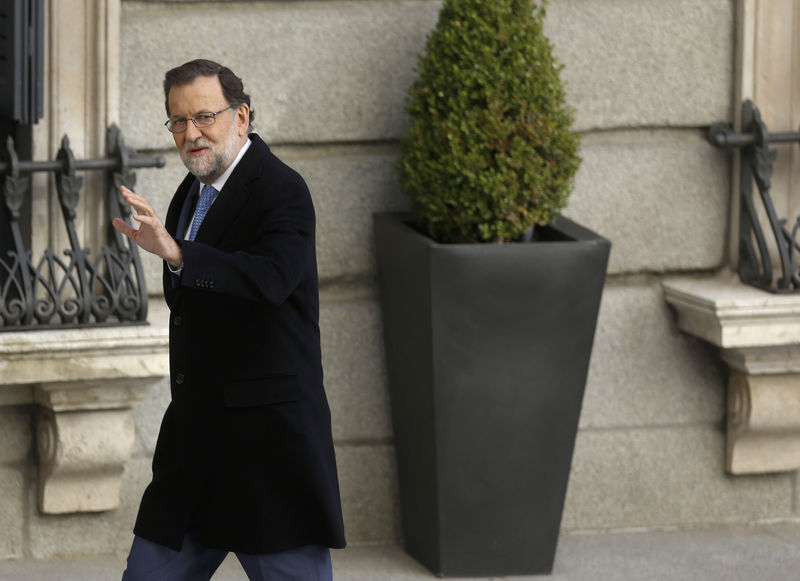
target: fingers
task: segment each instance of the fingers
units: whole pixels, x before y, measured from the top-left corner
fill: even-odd
[[[112,226],[121,233],[127,236],[132,238],[135,231],[132,227],[123,220],[119,218],[114,218],[112,221]]]
[[[152,207],[147,201],[146,199],[136,194],[131,190],[124,186],[120,187],[123,198],[127,202],[140,214],[148,216],[155,216],[155,212]]]
[[[160,220],[156,217],[152,215],[144,214],[140,214],[136,213],[131,217],[142,224],[153,227],[158,227],[160,224]]]
[[[143,225],[153,228],[157,230],[161,224],[154,210],[147,200],[123,185],[120,189],[123,198],[134,210],[133,219]],[[116,218],[112,222],[113,227],[135,241],[140,231],[121,219]]]

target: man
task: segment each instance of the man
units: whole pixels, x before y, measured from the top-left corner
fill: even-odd
[[[133,207],[137,230],[117,218],[112,225],[144,249],[164,259],[164,294],[170,310],[170,373],[172,398],[163,419],[153,460],[153,478],[142,498],[124,581],[209,579],[229,551],[235,552],[250,580],[331,580],[330,549],[345,546],[329,410],[323,387],[318,320],[318,290],[315,245],[315,215],[308,190],[300,175],[282,163],[250,128],[254,115],[241,81],[229,69],[211,61],[195,60],[167,72],[164,83],[169,128],[181,158],[190,172],[177,189],[163,224],[145,199],[122,187],[123,198]]]

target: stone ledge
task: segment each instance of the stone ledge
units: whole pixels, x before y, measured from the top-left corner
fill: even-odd
[[[0,332],[0,405],[38,404],[40,408],[36,428],[39,465],[38,498],[40,511],[47,514],[104,511],[118,507],[121,475],[134,447],[135,432],[132,409],[146,394],[149,386],[169,374],[167,312],[162,300],[154,299],[150,313],[153,323],[148,325]]]
[[[725,349],[747,347],[781,346],[791,344],[800,344],[800,294],[774,294],[743,284],[735,277],[726,273],[717,277],[700,279],[694,278],[672,279],[663,283],[666,301],[675,307],[678,313],[678,324],[680,329]]]
[[[663,283],[665,298],[677,311],[679,328],[720,348],[722,358],[729,367],[727,414],[726,466],[731,474],[748,474],[793,471],[800,468],[800,294],[774,294],[745,285],[729,272],[713,278],[672,279]]]
[[[168,331],[166,310],[161,299],[151,300],[150,315],[151,324],[129,326],[0,332],[0,405],[15,405],[34,402],[32,385],[53,382],[117,379],[164,376],[168,374],[167,352],[168,348]]]

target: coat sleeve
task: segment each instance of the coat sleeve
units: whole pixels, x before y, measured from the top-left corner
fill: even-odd
[[[181,242],[184,255],[184,265],[180,280],[181,286],[256,301],[266,301],[279,305],[290,296],[308,273],[308,269],[313,269],[316,278],[315,241],[315,215],[310,196],[304,182],[295,180],[284,183],[278,188],[270,188],[269,195],[259,192],[250,192],[250,197],[257,202],[245,206],[229,226],[220,243],[211,245],[200,240]]]

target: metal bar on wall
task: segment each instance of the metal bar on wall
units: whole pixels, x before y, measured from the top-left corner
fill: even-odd
[[[759,111],[749,99],[743,103],[741,133],[735,131],[728,122],[713,123],[708,132],[708,140],[718,148],[741,148],[740,179],[739,259],[738,270],[741,282],[775,293],[800,293],[800,261],[797,256],[799,251],[800,217],[796,218],[791,227],[787,227],[787,219],[778,216],[770,194],[772,174],[777,151],[769,146],[773,143],[789,144],[800,143],[800,131],[769,133]],[[775,246],[777,256],[773,256],[759,217],[756,198],[753,191],[752,183],[756,184],[761,209],[766,216]]]

